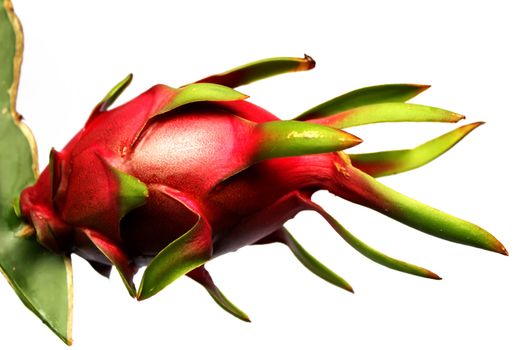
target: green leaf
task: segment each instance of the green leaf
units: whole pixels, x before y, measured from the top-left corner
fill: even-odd
[[[453,112],[438,108],[422,105],[403,103],[391,102],[389,103],[381,103],[357,107],[348,111],[326,117],[310,120],[310,122],[340,129],[366,124],[388,122],[456,122],[465,118],[464,116]]]
[[[39,245],[33,237],[24,238],[16,235],[25,230],[25,226],[16,215],[12,206],[22,189],[34,182],[36,177],[37,161],[34,141],[28,128],[21,122],[15,106],[22,54],[23,41],[21,27],[9,1],[5,0],[0,3],[0,181],[0,269],[24,304],[33,312],[56,334],[67,344],[71,344],[72,278],[70,260],[68,256],[56,255]]]
[[[353,289],[350,284],[315,258],[299,244],[299,243],[284,226],[281,230],[281,234],[283,238],[283,241],[289,248],[298,260],[309,270],[316,275],[328,282],[336,286],[353,293]]]
[[[359,154],[349,154],[353,166],[376,178],[408,171],[417,168],[426,164],[440,156],[451,148],[460,141],[474,129],[483,124],[483,122],[477,122],[462,126],[416,147],[412,149],[379,152]]]
[[[196,82],[199,83],[212,83],[227,86],[233,88],[251,83],[258,80],[285,73],[309,70],[315,67],[315,61],[306,54],[304,58],[280,57],[260,60],[240,66],[219,74],[213,75]]]
[[[404,102],[416,96],[430,87],[429,85],[405,84],[389,84],[367,87],[352,91],[332,99],[312,108],[295,118],[297,120],[309,120],[317,118],[324,117],[336,114],[358,107],[365,105],[388,102]]]

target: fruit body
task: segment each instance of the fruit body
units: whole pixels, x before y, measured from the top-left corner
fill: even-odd
[[[305,70],[313,67],[313,60],[307,56],[303,59],[283,58],[261,61],[175,89],[164,85],[156,85],[131,101],[113,109],[108,108],[132,79],[130,75],[117,85],[95,108],[85,126],[60,152],[51,150],[49,164],[35,184],[23,190],[14,209],[34,230],[38,242],[59,255],[75,253],[86,259],[100,273],[108,277],[113,265],[118,270],[131,296],[141,300],[152,296],[184,274],[203,285],[219,305],[237,317],[248,321],[247,316],[227,300],[214,284],[204,265],[209,260],[251,244],[285,243],[307,268],[330,283],[350,291],[350,285],[307,253],[282,225],[302,210],[312,210],[318,213],[356,250],[373,260],[390,268],[429,278],[440,279],[429,270],[390,257],[375,250],[354,236],[310,198],[317,190],[327,190],[340,197],[375,210],[422,231],[441,238],[506,254],[506,250],[491,234],[477,226],[429,207],[382,185],[374,177],[393,174],[420,166],[443,153],[482,123],[465,125],[414,149],[366,154],[349,155],[341,151],[361,143],[359,138],[342,130],[352,126],[376,122],[419,121],[456,122],[463,119],[462,115],[436,108],[405,103],[410,98],[425,90],[427,86],[400,84],[375,86],[350,92],[309,110],[294,120],[282,120],[245,100],[246,96],[232,88],[260,78],[293,70]],[[135,287],[133,277],[140,266],[147,266],[139,289]]]

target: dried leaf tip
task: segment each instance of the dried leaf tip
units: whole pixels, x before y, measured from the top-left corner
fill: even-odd
[[[315,60],[310,56],[306,54],[304,54],[304,59],[300,64],[297,70],[300,71],[310,70],[314,68],[315,68],[316,64]]]

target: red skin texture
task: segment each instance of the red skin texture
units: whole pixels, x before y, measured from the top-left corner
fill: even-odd
[[[204,102],[181,107],[148,121],[149,117],[161,108],[169,93],[163,85],[158,85],[128,103],[107,112],[95,113],[85,126],[59,154],[59,166],[55,165],[53,186],[49,167],[45,169],[35,185],[24,190],[21,196],[21,210],[27,221],[35,224],[31,214],[44,212],[56,244],[41,242],[52,250],[74,252],[89,260],[110,265],[109,261],[82,232],[85,228],[101,233],[111,242],[122,249],[136,267],[145,264],[167,245],[190,229],[197,220],[197,215],[181,203],[171,201],[156,190],[158,185],[168,186],[180,192],[190,207],[196,208],[212,227],[213,257],[256,242],[271,234],[304,207],[292,197],[298,190],[308,195],[321,188],[327,188],[337,172],[334,162],[344,164],[336,153],[273,159],[260,162],[247,168],[257,150],[258,139],[251,126],[255,123],[278,120],[273,114],[245,101],[223,102]],[[121,221],[119,216],[118,185],[108,165],[137,178],[149,187],[149,196],[144,205],[129,212]]]

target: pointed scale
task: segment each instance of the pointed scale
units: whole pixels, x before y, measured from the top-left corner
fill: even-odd
[[[102,112],[107,111],[108,109],[124,91],[130,84],[132,80],[133,76],[131,73],[113,87],[97,105],[96,105],[86,123],[87,125]]]
[[[72,277],[71,262],[69,256],[54,254],[37,243],[34,237],[25,237],[24,232],[30,232],[31,228],[24,225],[16,215],[12,207],[21,190],[35,181],[38,169],[36,147],[30,131],[21,121],[21,117],[16,111],[16,102],[23,47],[23,35],[21,25],[14,11],[10,0],[2,0],[0,4],[0,80],[0,134],[4,136],[0,137],[0,270],[25,306],[37,316],[62,340],[67,344],[71,344],[72,306]]]
[[[113,87],[99,103],[95,109],[99,112],[105,111],[109,108],[131,83],[133,76],[131,73]]]
[[[360,154],[349,154],[353,166],[374,177],[380,177],[399,173],[411,170],[422,166],[432,161],[446,152],[477,127],[483,124],[483,122],[478,122],[465,125],[460,127],[416,147],[412,149],[379,152]]]
[[[226,297],[215,284],[211,276],[208,272],[203,265],[187,273],[187,276],[191,278],[205,288],[215,302],[223,309],[232,315],[243,321],[247,322],[251,322],[249,318],[246,313],[245,313],[231,302]]]
[[[389,122],[447,122],[454,123],[465,118],[464,116],[453,112],[438,108],[428,106],[413,104],[393,102],[361,106],[344,112],[326,117],[309,120],[310,122],[340,129],[367,124]]]
[[[360,253],[373,261],[377,263],[395,270],[422,277],[433,279],[441,279],[440,277],[431,271],[426,269],[388,256],[371,247],[353,235],[348,231],[336,220],[321,207],[307,198],[304,198],[305,203],[310,209],[315,211],[321,215],[345,241]]]
[[[108,239],[104,234],[86,228],[81,230],[85,235],[104,255],[116,268],[120,275],[131,297],[136,297],[136,289],[133,281],[133,277],[137,270],[137,269],[124,251],[116,244]]]
[[[350,284],[319,261],[301,246],[299,243],[291,234],[287,229],[283,227],[278,231],[278,235],[282,238],[283,243],[287,245],[294,255],[306,268],[319,277],[329,283],[352,293],[354,292]]]
[[[429,85],[405,84],[384,84],[386,85],[371,86],[352,91],[332,99],[312,108],[295,118],[297,120],[309,120],[328,116],[336,114],[358,107],[366,105],[389,102],[405,102],[416,96],[429,88]]]
[[[157,116],[188,104],[197,102],[212,101],[233,101],[246,99],[248,96],[241,93],[228,87],[220,85],[207,83],[196,83],[175,89],[165,85],[157,85],[150,89],[150,92],[156,96],[154,103],[143,122],[139,127],[130,144],[131,148],[138,139],[148,123]]]
[[[261,161],[276,158],[333,152],[346,149],[355,146],[363,141],[357,137],[344,131],[329,127],[310,123],[290,120],[272,121],[258,124],[250,122],[251,134],[245,137],[243,146],[239,148],[243,150],[251,150],[251,152],[241,152],[231,161],[237,163],[233,169],[234,170],[217,183],[220,184],[252,165]]]
[[[266,159],[302,155],[332,152],[349,148],[354,146],[362,142],[362,140],[351,134],[329,127],[302,122],[288,120],[286,121],[275,121],[258,124],[257,126],[260,136],[259,146],[256,157],[257,161]]]
[[[191,199],[187,198],[178,191],[163,185],[155,185],[154,189],[161,192],[167,197],[184,205],[199,217],[193,227],[181,236],[172,242],[154,257],[147,267],[142,278],[138,294],[138,300],[143,300],[153,296],[179,277],[188,273],[211,259],[212,251],[212,245],[211,228],[206,219],[200,213]]]
[[[213,75],[197,81],[197,83],[212,83],[227,86],[233,88],[251,83],[263,79],[284,73],[304,71],[309,70],[315,67],[315,61],[309,56],[305,54],[304,58],[281,57],[265,59],[253,62],[240,66],[219,74]]]
[[[331,189],[334,194],[353,202],[375,210],[398,221],[416,229],[439,238],[462,244],[496,252],[501,254],[508,255],[507,250],[494,236],[479,226],[445,213],[406,196],[388,187],[367,174],[354,167],[349,162],[344,166],[337,164],[336,167],[339,173],[335,187]],[[344,153],[341,158],[346,159]]]

